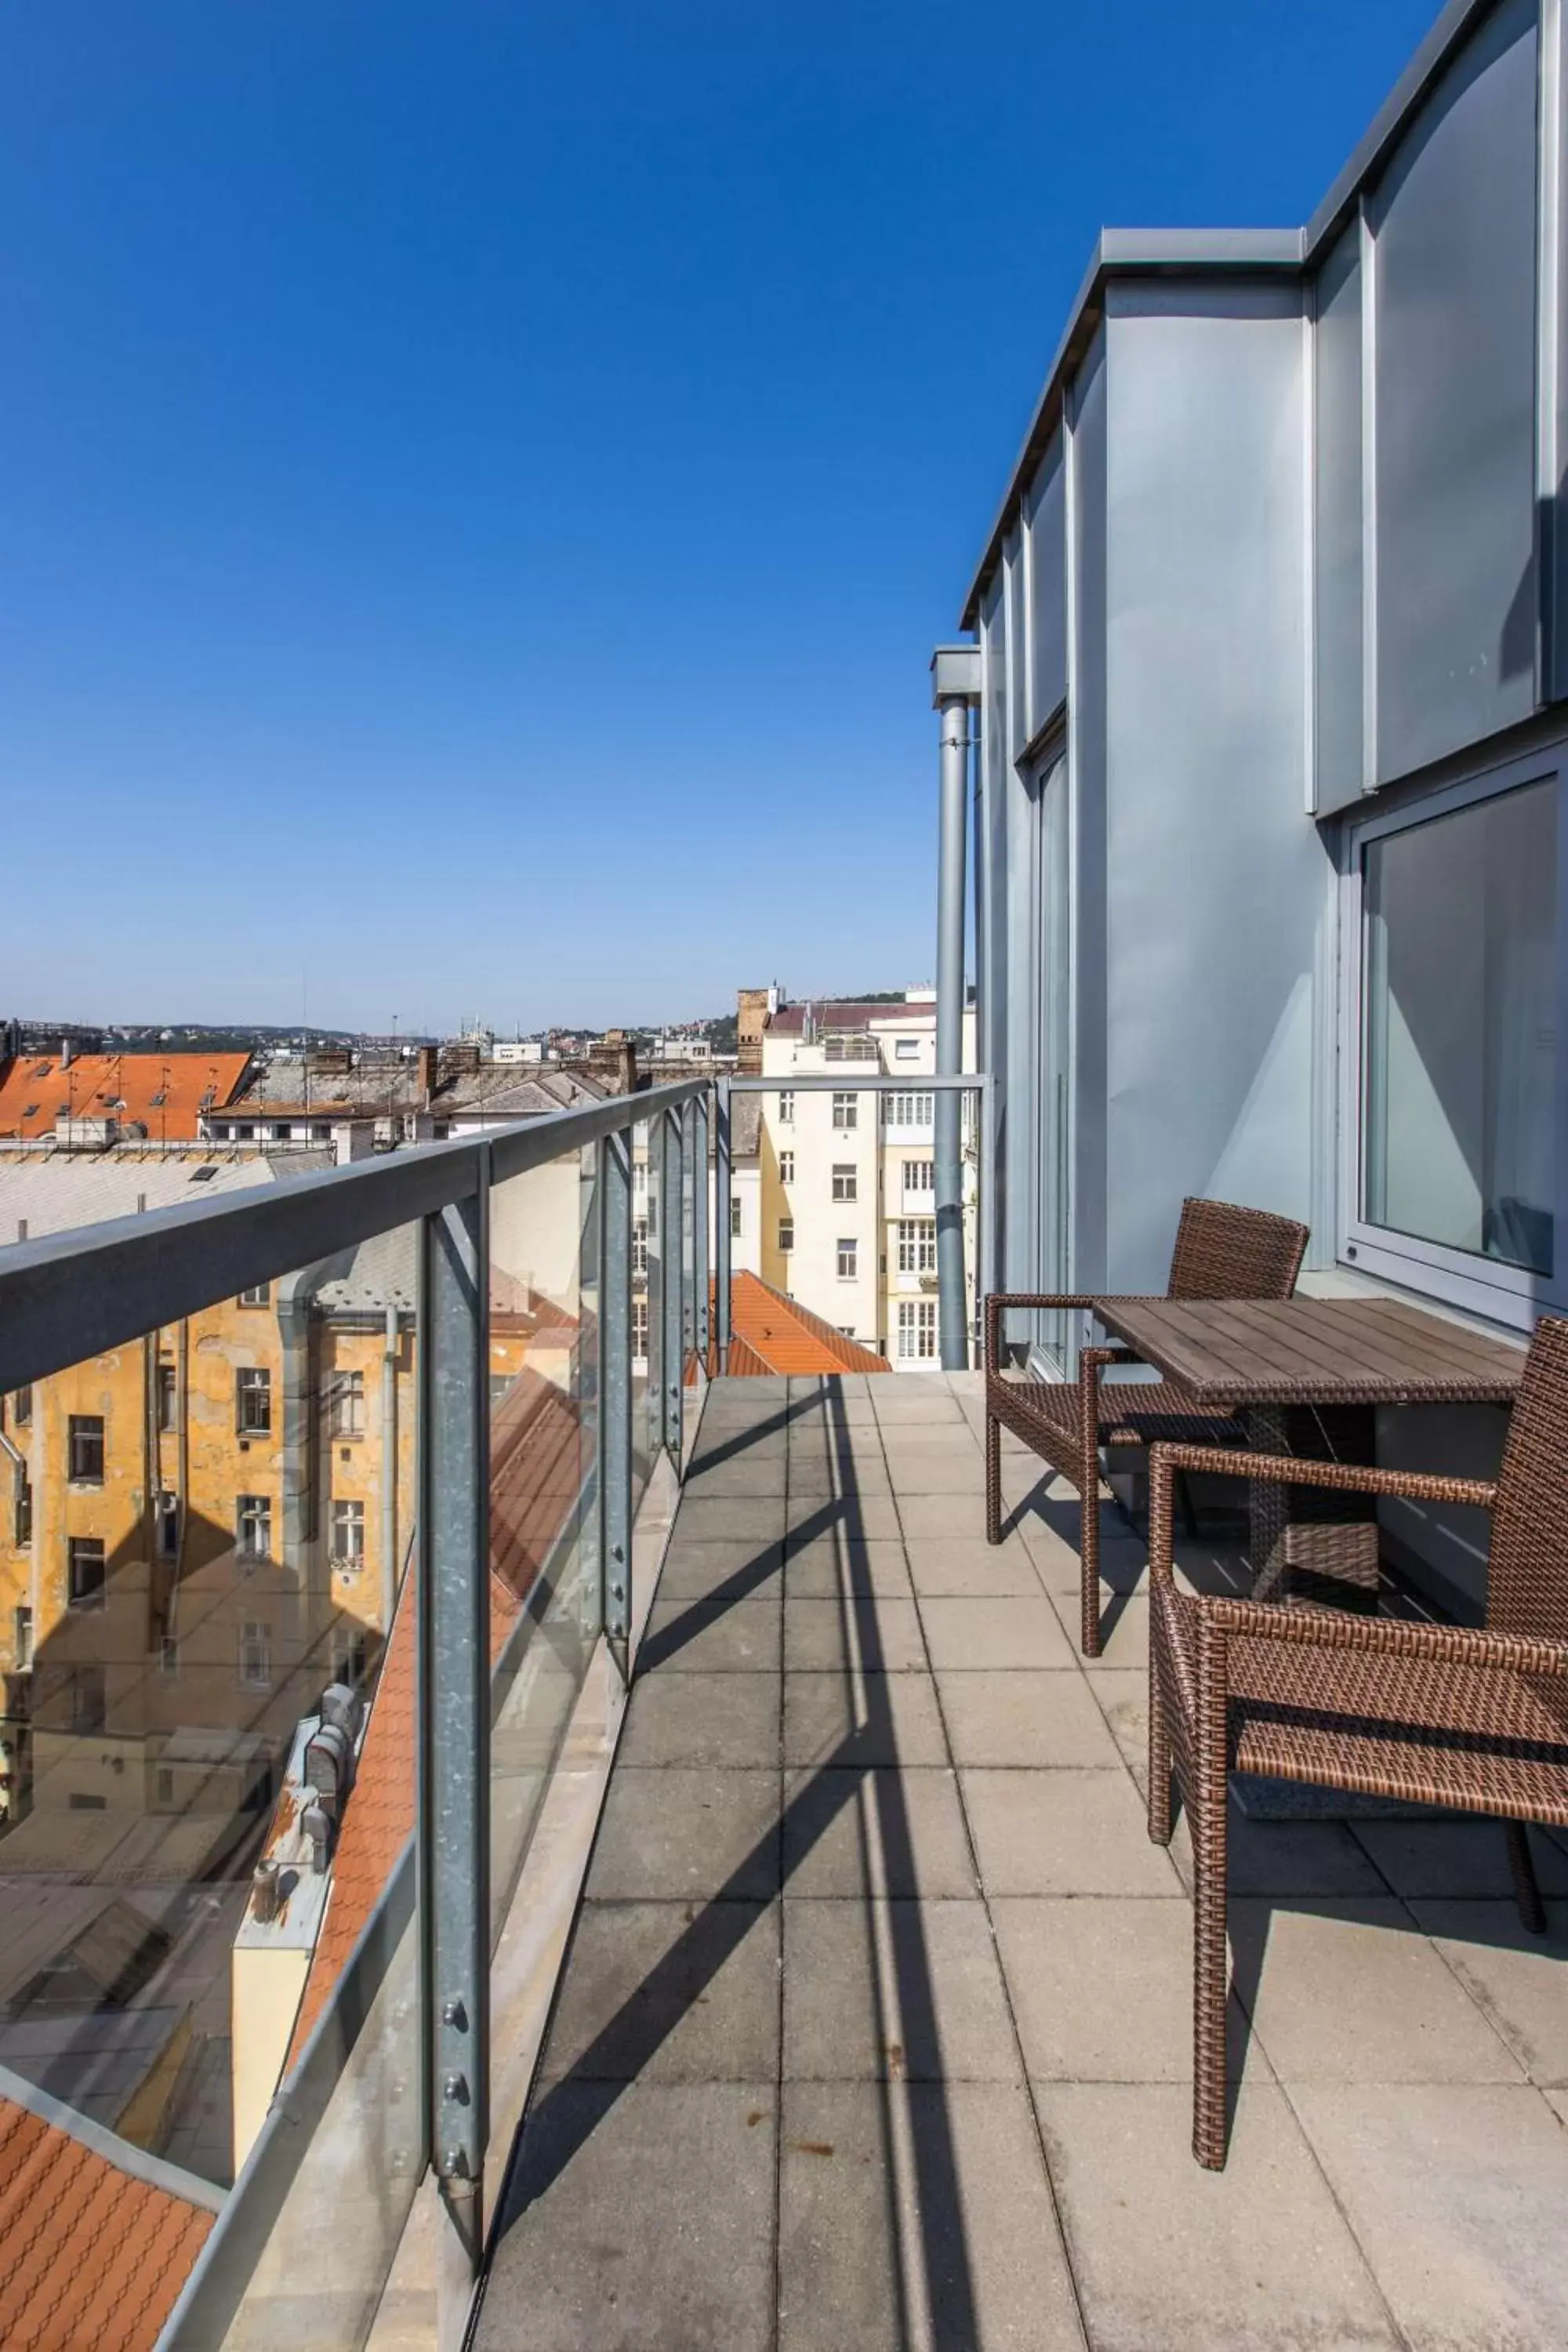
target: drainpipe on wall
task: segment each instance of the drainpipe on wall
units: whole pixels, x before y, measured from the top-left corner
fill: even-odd
[[[932,658],[933,705],[939,714],[940,752],[937,948],[936,1069],[939,1075],[959,1073],[963,1066],[963,1023],[965,990],[965,857],[968,804],[969,709],[979,699],[979,648],[969,646],[938,648]],[[963,1096],[956,1090],[940,1090],[934,1101],[934,1163],[939,1298],[939,1349],[942,1370],[965,1370],[969,1360],[965,1289],[962,1147]]]
[[[396,1599],[397,1476],[397,1422],[396,1377],[399,1346],[398,1315],[395,1304],[388,1300],[385,1309],[385,1330],[382,1379],[381,1609],[383,1643],[389,1643]]]

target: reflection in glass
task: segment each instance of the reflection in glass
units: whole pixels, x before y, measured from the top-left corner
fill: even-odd
[[[1556,997],[1556,820],[1554,785],[1542,782],[1493,797],[1373,841],[1365,850],[1364,1213],[1368,1223],[1547,1276],[1553,1270]]]

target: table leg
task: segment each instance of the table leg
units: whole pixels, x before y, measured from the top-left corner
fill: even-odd
[[[1366,1611],[1375,1610],[1380,1569],[1375,1499],[1367,1496],[1257,1482],[1248,1492],[1255,1598],[1285,1601],[1308,1601]],[[1375,1454],[1375,1419],[1372,1407],[1268,1405],[1252,1408],[1247,1416],[1249,1444],[1256,1451],[1370,1465]]]

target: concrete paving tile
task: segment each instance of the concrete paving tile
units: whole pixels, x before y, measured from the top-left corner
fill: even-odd
[[[1016,1537],[1028,1552],[1046,1590],[1075,1603],[1079,1591],[1079,1538],[1075,1515],[1070,1538],[1026,1517],[1016,1524]],[[1115,1594],[1134,1592],[1143,1585],[1147,1572],[1147,1549],[1141,1540],[1125,1536],[1102,1533],[1100,1556],[1100,1580],[1104,1607]]]
[[[660,1900],[702,1898],[767,1899],[778,1891],[780,1775],[774,1770],[678,1767],[647,1769],[617,1765],[611,1778],[585,1886],[590,1898]]]
[[[1266,1900],[1231,1899],[1228,1911],[1234,1985],[1277,2075],[1288,2085],[1311,2082],[1444,2083],[1522,2080],[1521,2066],[1401,1904],[1391,1898],[1363,1897],[1287,1907]]]
[[[1124,1594],[1101,1595],[1101,1655],[1092,1658],[1079,1654],[1079,1662],[1090,1676],[1129,1671],[1147,1671],[1149,1650],[1150,1605],[1145,1593]],[[1079,1631],[1079,1604],[1076,1591],[1071,1595],[1051,1594],[1051,1600],[1066,1634],[1077,1653]]]
[[[858,1677],[840,1671],[786,1673],[784,1681],[784,1752],[786,1768],[826,1765],[932,1768],[948,1764],[948,1749],[934,1685],[929,1675],[900,1674]]]
[[[561,2084],[537,2102],[527,2124],[474,2336],[475,2352],[650,2352],[650,2347],[680,2347],[680,2352],[771,2352],[774,2342],[777,2099],[773,2080],[750,2084]]]
[[[734,1601],[657,1599],[638,1661],[640,1673],[673,1666],[685,1673],[758,1671],[776,1674],[780,1671],[783,1612],[776,1588],[770,1597]]]
[[[1070,1668],[1074,1655],[1047,1598],[1038,1593],[1026,1597],[990,1599],[926,1599],[919,1606],[932,1664],[935,1669],[1035,1668]]]
[[[1088,1686],[1100,1706],[1117,1746],[1141,1789],[1146,1788],[1148,1738],[1148,1675],[1133,1669],[1106,1668],[1097,1673]]]
[[[779,2058],[780,1907],[776,1903],[589,1903],[583,1906],[575,1925],[542,2070],[542,2079],[751,2082],[776,2074]]]
[[[904,1493],[898,1497],[901,1533],[909,1539],[921,1539],[984,1536],[984,1517],[983,1493]]]
[[[1303,2087],[1291,2093],[1302,2123],[1408,2344],[1423,2352],[1474,2347],[1474,2352],[1555,2352],[1568,2341],[1568,2268],[1563,2261],[1563,2214],[1568,2200],[1568,2137],[1544,2099],[1530,2087],[1360,2085]]]
[[[857,2084],[787,2084],[784,2093],[781,2147],[779,2288],[781,2352],[1081,2352],[1083,2337],[1026,2095],[1014,2085],[960,2083],[892,2085]]]
[[[1243,1813],[1233,1798],[1227,1822],[1227,1885],[1232,1896],[1275,1896],[1289,1900],[1336,1897],[1382,1896],[1387,1888],[1344,1823],[1321,1822],[1275,1822],[1255,1820]],[[1190,1824],[1184,1812],[1177,1823],[1170,1851],[1184,1886],[1190,1891],[1193,1885]]]
[[[784,1555],[783,1543],[773,1542],[759,1546],[750,1539],[707,1542],[691,1541],[679,1536],[671,1544],[662,1566],[657,1589],[656,1606],[672,1600],[761,1597],[777,1594]]]
[[[1554,1902],[1548,1906],[1549,1933],[1544,1937],[1532,1936],[1521,1927],[1514,1903],[1412,1899],[1410,1906],[1422,1928],[1435,1938],[1440,1950],[1537,2086],[1568,2087],[1568,1905]]]
[[[791,1897],[784,1908],[784,2070],[786,2079],[841,2079],[1021,2081],[1021,2071],[985,1906],[976,1900],[864,1902]]]
[[[889,1673],[925,1672],[927,1664],[920,1618],[912,1600],[861,1593],[836,1599],[793,1599],[784,1611],[784,1664],[790,1670],[826,1670],[855,1664],[864,1670]]]
[[[784,1447],[759,1448],[749,1445],[716,1455],[710,1452],[692,1458],[682,1487],[683,1499],[688,1505],[741,1496],[784,1496],[789,1460]]]
[[[785,1505],[783,1492],[755,1493],[704,1498],[700,1495],[683,1496],[676,1516],[672,1542],[677,1545],[733,1540],[750,1541],[757,1550],[783,1538],[785,1524]]]
[[[959,1774],[963,1799],[987,1895],[1110,1895],[1181,1897],[1181,1885],[1166,1852],[1148,1840],[1143,1805],[1126,1776],[1107,1770],[964,1770]]]
[[[891,1493],[868,1492],[826,1498],[814,1509],[805,1497],[792,1509],[791,1523],[794,1532],[804,1539],[831,1531],[848,1540],[899,1540],[904,1532],[899,1504]]]
[[[1156,1898],[998,1898],[991,1906],[1003,1969],[1030,2076],[1045,2079],[1131,2082],[1180,2082],[1191,2080],[1193,1993],[1193,1930],[1190,1906]]]
[[[1013,1543],[992,1547],[980,1536],[942,1539],[916,1538],[908,1543],[909,1566],[915,1591],[923,1596],[960,1598],[1037,1596],[1041,1589],[1039,1577],[1023,1547]]]
[[[950,1425],[956,1428],[964,1426],[964,1417],[957,1401],[943,1388],[934,1384],[928,1387],[918,1376],[898,1375],[894,1386],[874,1390],[871,1399],[879,1423],[883,1428]]]
[[[831,1534],[804,1544],[799,1549],[786,1547],[784,1589],[786,1603],[804,1599],[835,1599],[844,1592],[874,1593],[890,1598],[911,1599],[912,1591],[903,1545],[894,1539],[862,1540]]]
[[[1191,2095],[1186,2085],[1038,2083],[1034,2093],[1075,2277],[1094,2352],[1394,2352],[1398,2343],[1371,2275],[1282,2093],[1263,2073],[1249,2073],[1239,2097],[1226,2169],[1218,2175],[1197,2166],[1191,2154]]]
[[[777,1765],[781,1752],[781,1696],[776,1677],[746,1672],[729,1674],[683,1673],[672,1665],[657,1674],[640,1676],[635,1683],[616,1760],[617,1768],[679,1765],[768,1769]]]
[[[793,1504],[808,1497],[813,1503],[827,1496],[851,1498],[870,1495],[885,1499],[891,1492],[887,1467],[879,1455],[875,1460],[845,1460],[826,1455],[801,1460],[792,1455],[788,1466],[788,1495]]]
[[[1503,1829],[1491,1820],[1430,1818],[1353,1822],[1352,1831],[1393,1890],[1401,1896],[1494,1898],[1512,1895]],[[1568,1855],[1550,1838],[1531,1832],[1531,1850],[1542,1894],[1568,1895]]]
[[[938,1687],[955,1763],[965,1766],[1121,1768],[1121,1758],[1090,1688],[1083,1677],[1053,1670],[1002,1669],[998,1670],[944,1670],[938,1675]]]
[[[974,1874],[953,1775],[945,1769],[888,1770],[874,1768],[786,1771],[784,1784],[784,1869],[791,1895],[968,1898],[976,1893]]]
[[[900,1497],[927,1495],[956,1495],[984,1506],[984,1465],[979,1450],[966,1439],[963,1448],[913,1447],[896,1451],[889,1446],[888,1466],[893,1490]]]

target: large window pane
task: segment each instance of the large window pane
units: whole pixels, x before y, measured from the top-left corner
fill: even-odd
[[[1365,849],[1364,1215],[1370,1223],[1546,1275],[1552,1272],[1556,1037],[1556,787],[1542,782],[1379,838]]]

